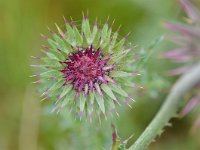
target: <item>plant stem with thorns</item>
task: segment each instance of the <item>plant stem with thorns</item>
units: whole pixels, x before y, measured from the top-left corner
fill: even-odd
[[[142,150],[146,149],[148,145],[152,142],[157,135],[162,132],[163,128],[167,125],[170,119],[175,116],[177,112],[180,107],[180,101],[183,95],[196,85],[196,83],[199,83],[200,81],[200,62],[199,64],[192,68],[190,72],[186,74],[185,74],[178,80],[174,86],[171,91],[160,110],[159,111],[152,121],[146,128],[139,138],[136,141],[128,150]]]

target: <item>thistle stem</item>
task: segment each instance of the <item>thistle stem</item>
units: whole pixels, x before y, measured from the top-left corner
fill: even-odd
[[[192,88],[199,82],[200,82],[200,63],[194,67],[186,74],[182,75],[176,83],[175,83],[165,101],[155,117],[136,141],[128,150],[143,150],[147,148],[148,146],[154,139],[163,129],[169,121],[177,112],[180,107],[180,101],[182,100],[182,96]]]

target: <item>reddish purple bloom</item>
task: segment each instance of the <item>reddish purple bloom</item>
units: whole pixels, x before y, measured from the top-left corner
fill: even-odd
[[[112,68],[113,70],[114,65],[107,65],[107,63],[110,59],[110,57],[106,58],[103,58],[100,48],[96,50],[93,49],[92,44],[91,46],[83,50],[78,50],[70,55],[68,61],[61,62],[67,66],[60,72],[64,73],[65,82],[65,86],[66,85],[72,82],[73,84],[73,89],[77,90],[78,96],[83,90],[87,95],[89,90],[92,91],[96,89],[100,96],[101,95],[102,95],[99,85],[99,84],[103,83],[107,83],[108,81],[112,81],[111,77],[109,77],[109,73]]]

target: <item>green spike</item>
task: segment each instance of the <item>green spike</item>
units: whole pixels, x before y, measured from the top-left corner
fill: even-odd
[[[106,94],[111,98],[114,100],[116,100],[116,98],[109,86],[105,84],[102,84],[101,87]]]
[[[91,37],[91,42],[92,44],[97,34],[98,30],[98,29],[97,25],[94,25]]]
[[[93,111],[93,106],[95,105],[88,104],[87,107],[87,115],[91,116],[90,117],[90,119],[91,119]]]
[[[112,71],[111,74],[112,77],[128,77],[132,76],[132,73],[130,73],[122,71]]]
[[[107,102],[109,106],[110,107],[108,107],[111,112],[111,114],[113,110],[117,111],[115,110],[116,108],[115,104],[113,100],[110,100],[108,101]]]
[[[112,84],[110,85],[112,90],[117,93],[125,97],[128,97],[128,95],[120,86],[115,84]]]
[[[102,44],[105,40],[106,42],[108,31],[108,24],[107,23],[105,24],[104,25],[101,32],[101,43],[99,44]]]
[[[55,59],[50,59],[46,57],[43,57],[42,60],[43,61],[47,64],[48,64],[48,66],[54,67],[59,68],[57,67],[62,67],[62,65]],[[57,70],[56,69],[56,71],[57,71]]]
[[[49,92],[47,92],[49,97],[52,97],[59,94],[58,92],[61,92],[58,90],[61,86],[62,88],[63,83],[62,79],[61,81],[58,81],[54,83],[48,91]],[[43,94],[42,96],[44,96]]]
[[[66,28],[67,32],[65,33],[67,33],[66,38],[67,42],[74,47],[76,47],[75,36],[74,31],[69,23],[66,23]]]
[[[73,26],[73,28],[75,36],[76,42],[79,47],[82,45],[83,41],[83,39],[76,26]]]
[[[110,28],[107,33],[107,36],[104,42],[105,42],[102,46],[103,49],[109,50],[110,40],[110,38],[112,30]]]
[[[115,109],[115,104],[113,100],[109,100],[108,102],[109,106],[109,108],[114,109]]]
[[[93,43],[92,43],[96,49],[100,47],[100,42],[101,32],[98,30],[95,37],[94,38]]]
[[[127,56],[131,50],[132,49],[123,50],[123,49],[119,51],[115,54],[117,56],[113,56],[111,59],[111,61],[116,63],[116,62],[120,61],[124,58],[126,57],[126,61],[127,59],[128,56]]]
[[[92,105],[94,104],[94,95],[95,93],[94,92],[90,92],[89,95],[90,98],[89,98]]]
[[[54,86],[53,84],[50,89],[49,90],[49,91],[53,91],[59,88],[64,84],[64,80],[60,79],[62,80],[60,80],[55,83],[54,82]]]
[[[116,43],[118,35],[118,32],[115,32],[111,37],[112,40],[111,40],[109,48],[109,52],[113,52],[113,49]]]
[[[72,88],[72,86],[70,85],[66,85],[63,89],[62,93],[60,94],[59,99],[63,98]]]
[[[95,98],[99,106],[101,111],[102,111],[103,114],[105,114],[105,109],[103,96],[99,96],[96,92],[95,97]]]
[[[65,60],[65,57],[57,50],[58,51],[52,50],[48,52],[46,52],[46,55],[51,59],[55,59],[59,61],[61,61]]]
[[[47,40],[49,44],[53,49],[58,50],[56,49],[60,47],[59,46],[58,43],[52,40],[53,39],[49,39]],[[54,34],[54,37],[58,35]]]
[[[65,34],[64,33],[55,22],[55,25],[59,33],[62,38],[65,38]]]
[[[91,45],[91,31],[89,21],[89,19],[85,18],[87,19],[84,18],[82,22],[82,32],[84,33],[86,40],[87,44],[90,45]]]
[[[63,49],[65,50],[60,50],[59,53],[66,58],[66,55],[70,53],[71,51],[71,47],[70,49],[66,47],[66,48]]]
[[[111,27],[108,31],[107,38],[108,42],[110,42],[111,32],[112,34],[112,30]]]
[[[86,99],[86,95],[85,97],[84,93],[81,93],[79,97],[80,105],[80,112],[83,112],[85,107]]]
[[[48,39],[49,44],[51,45],[53,49],[58,50],[59,49],[64,52],[67,53],[69,53],[71,50],[71,48],[69,44],[67,43],[60,37],[56,34],[53,34],[53,37],[55,41],[54,41],[50,39]]]
[[[125,42],[125,38],[123,38],[117,43],[116,43],[113,49],[115,51],[117,51],[122,50]]]
[[[66,95],[62,102],[61,101],[62,105],[63,106],[67,105],[70,101],[71,100],[73,100],[73,92],[71,91],[70,90],[68,94],[66,94]]]
[[[60,72],[56,70],[50,70],[45,72],[44,72],[39,75],[44,76],[50,76],[54,77],[60,75],[62,75],[61,72]]]
[[[55,49],[60,47],[60,42],[61,44],[62,38],[61,37],[54,33],[53,36],[53,37],[55,41],[54,41],[50,39],[48,40],[50,45],[53,47],[53,45],[56,45]]]

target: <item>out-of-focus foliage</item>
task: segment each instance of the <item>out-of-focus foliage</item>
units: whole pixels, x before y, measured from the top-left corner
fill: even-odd
[[[109,14],[111,19],[116,19],[116,25],[122,24],[120,34],[123,36],[130,31],[131,35],[128,40],[135,45],[138,50],[143,49],[148,54],[148,46],[158,37],[162,36],[166,31],[160,23],[164,20],[182,20],[184,19],[179,7],[177,1],[173,0],[101,0],[59,0],[55,1],[51,0],[0,0],[0,97],[0,150],[77,150],[81,149],[86,150],[98,150],[111,148],[112,142],[112,132],[109,121],[101,124],[91,124],[74,120],[69,114],[58,114],[51,113],[51,108],[47,108],[48,101],[40,102],[38,94],[33,90],[35,85],[32,85],[29,76],[33,73],[29,66],[32,62],[30,55],[40,55],[41,46],[44,42],[39,33],[48,34],[47,25],[51,28],[55,29],[55,22],[59,25],[64,25],[62,14],[68,18],[71,16],[80,23],[82,11],[89,11],[91,20],[95,20],[96,15],[103,23]],[[129,146],[134,141],[147,125],[159,108],[170,88],[169,83],[176,79],[167,76],[165,73],[170,68],[174,68],[173,63],[168,62],[160,57],[160,52],[175,46],[165,42],[160,42],[155,48],[154,52],[146,64],[144,73],[141,72],[141,77],[137,77],[138,86],[143,86],[144,90],[138,89],[137,84],[133,89],[133,97],[137,93],[136,102],[133,106],[132,110],[124,107],[119,110],[121,114],[120,118],[115,118],[115,124],[117,127],[119,136],[123,139],[127,139],[134,132],[133,138],[128,143]],[[150,150],[179,150],[195,150],[200,149],[200,138],[198,133],[194,134],[190,134],[190,128],[193,116],[199,110],[196,110],[181,121],[177,120],[173,122],[173,128],[167,128],[165,134],[149,147]],[[199,1],[195,0],[195,4],[199,5]],[[114,26],[115,31],[118,27]]]

